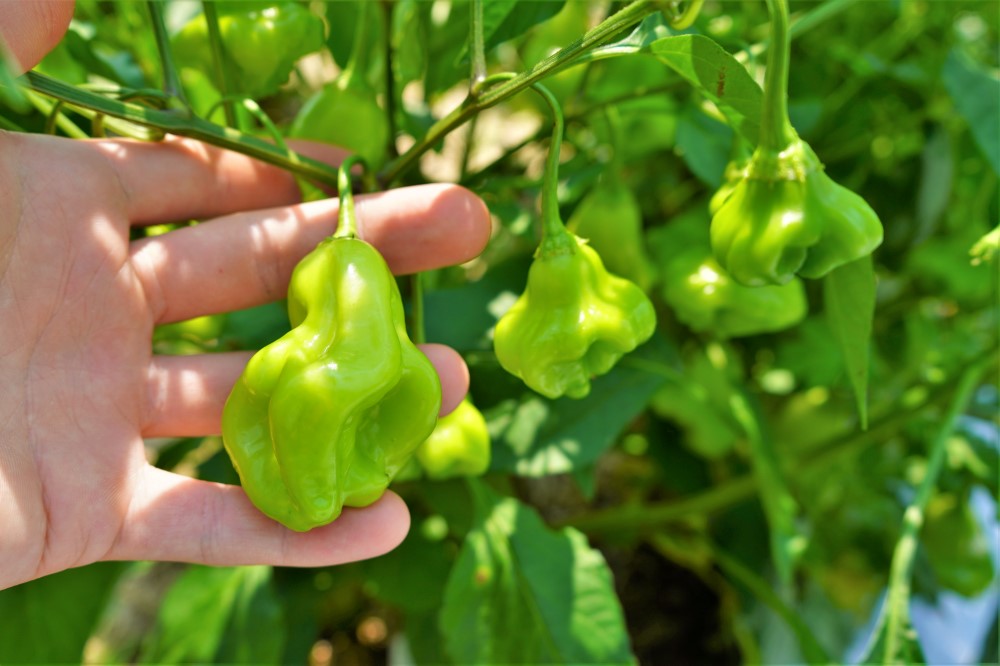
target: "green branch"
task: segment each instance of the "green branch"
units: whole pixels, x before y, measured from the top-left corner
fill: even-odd
[[[62,82],[37,72],[27,72],[25,79],[30,89],[61,101],[67,104],[124,120],[145,127],[157,129],[163,132],[199,140],[205,143],[245,154],[256,159],[269,163],[319,183],[335,186],[337,182],[337,170],[329,165],[304,157],[232,128],[223,127],[177,110],[157,110],[105,97]]]

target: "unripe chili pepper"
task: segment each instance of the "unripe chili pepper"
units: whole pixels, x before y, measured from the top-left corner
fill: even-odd
[[[462,476],[477,476],[483,474],[489,467],[491,456],[491,444],[486,422],[482,414],[467,398],[451,413],[439,419],[432,433],[416,450],[415,457],[426,476],[432,479],[444,479]]]
[[[838,267],[866,256],[882,243],[882,226],[876,214],[862,198],[831,180],[814,152],[797,134],[789,122],[787,110],[787,89],[789,50],[788,15],[786,0],[768,0],[772,24],[771,44],[765,81],[764,102],[759,144],[731,193],[713,217],[711,228],[711,245],[718,263],[738,282],[751,286],[788,283],[795,274],[818,279]]]
[[[341,167],[341,225],[336,235],[323,241],[295,267],[288,289],[288,311],[292,330],[254,355],[229,396],[223,412],[223,440],[251,500],[267,515],[300,532],[333,521],[345,506],[365,506],[377,500],[435,425],[441,401],[441,386],[433,365],[408,339],[399,289],[383,258],[371,245],[355,237],[348,171],[352,160]]]

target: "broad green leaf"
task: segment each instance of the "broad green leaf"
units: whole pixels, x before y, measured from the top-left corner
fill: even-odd
[[[701,181],[714,190],[721,186],[726,165],[730,158],[733,135],[732,130],[726,125],[707,115],[690,103],[679,116],[676,133],[677,148],[685,162],[691,170]]]
[[[942,80],[958,111],[968,124],[977,144],[987,159],[995,174],[1000,175],[1000,89],[1000,80],[995,73],[990,73],[970,62],[956,50],[952,50],[947,57],[942,73]]]
[[[506,401],[486,413],[494,446],[491,469],[533,477],[564,473],[592,464],[615,440],[622,431],[645,407],[654,393],[667,381],[667,376],[676,371],[676,354],[668,342],[659,336],[622,360],[608,375],[594,379],[590,394],[582,400],[567,398],[550,401],[534,394],[526,394],[519,400]]]
[[[446,588],[439,621],[448,653],[458,663],[538,664],[543,663],[612,664],[634,664],[620,603],[615,594],[611,573],[599,551],[591,548],[581,532],[568,528],[556,532],[548,528],[534,511],[512,498],[499,497],[480,481],[471,480],[477,522],[466,538]]]
[[[443,517],[436,516],[424,520],[422,524],[414,524],[402,544],[388,554],[363,562],[363,568],[366,580],[366,591],[381,600],[402,609],[408,614],[427,613],[440,607],[442,592],[450,571],[453,555],[452,544],[428,528],[428,522],[437,521],[447,530],[447,524]],[[414,575],[414,571],[419,571],[421,575]]]
[[[272,568],[264,566],[219,568],[196,565],[189,568],[173,585],[163,601],[151,639],[144,647],[139,660],[143,663],[201,663],[217,661],[232,663],[276,664],[280,662],[285,639],[285,631],[280,604],[271,586]]]
[[[823,286],[827,317],[842,352],[856,400],[860,420],[863,428],[867,428],[868,415],[867,400],[867,389],[870,348],[870,339],[872,334],[876,292],[876,280],[871,256],[843,265],[825,276]]]
[[[0,592],[0,664],[55,664],[82,663],[84,647],[99,618],[111,591],[124,567],[120,562],[94,564],[50,575]]]
[[[756,145],[762,105],[762,91],[741,63],[710,38],[700,35],[679,35],[660,39],[649,46],[653,54],[688,81],[717,106],[732,128],[752,145]]]

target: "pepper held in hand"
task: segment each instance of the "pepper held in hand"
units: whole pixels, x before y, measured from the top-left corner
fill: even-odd
[[[519,377],[530,387],[549,398],[565,395],[580,399],[589,393],[591,378],[609,371],[620,357],[651,337],[656,325],[655,313],[651,303],[642,290],[630,281],[608,274],[598,254],[582,240],[564,229],[558,237],[546,236],[529,271],[527,287],[519,299],[496,325],[494,347],[499,361],[506,370]]]
[[[441,402],[441,384],[432,363],[408,339],[399,289],[382,256],[369,244],[353,236],[353,208],[349,200],[349,159],[341,169],[341,227],[336,237],[326,239],[296,266],[289,286],[288,309],[292,330],[257,353],[250,361],[230,395],[223,412],[223,439],[249,497],[262,512],[295,530],[304,531],[335,520],[344,506],[366,506],[380,498],[393,476],[434,429]]]

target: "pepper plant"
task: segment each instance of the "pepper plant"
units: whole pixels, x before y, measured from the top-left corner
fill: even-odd
[[[376,560],[332,568],[206,567],[165,563],[101,563],[0,591],[0,662],[403,663],[995,663],[997,659],[998,331],[1000,176],[999,8],[995,3],[870,0],[719,2],[548,0],[152,1],[145,3],[77,0],[76,19],[60,46],[23,78],[0,77],[0,125],[6,131],[159,139],[173,133],[243,153],[295,173],[306,199],[340,190],[342,225],[298,265],[286,301],[160,327],[152,342],[158,355],[260,349],[231,393],[220,436],[148,442],[159,467],[243,487],[265,514],[299,531],[335,520],[342,507],[369,504],[391,487],[411,508],[411,533],[397,550]],[[483,254],[470,263],[394,282],[374,248],[353,237],[350,166],[363,160],[366,192],[434,181],[458,182],[479,194],[491,209],[495,231]],[[470,399],[436,421],[441,386],[410,340],[447,343],[463,354],[471,373]],[[333,143],[356,155],[339,170],[291,151],[288,137]],[[197,219],[142,230],[143,234],[168,233]]]

